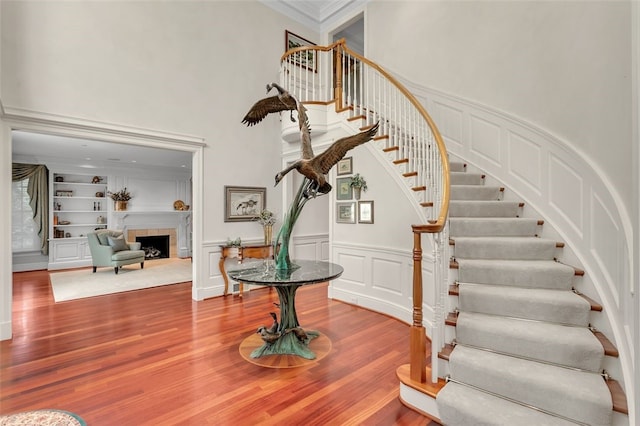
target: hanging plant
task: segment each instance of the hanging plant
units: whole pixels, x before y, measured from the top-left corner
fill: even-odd
[[[350,182],[350,186],[354,188],[360,188],[361,190],[366,192],[368,188],[366,180],[358,173],[356,173],[356,174],[352,176]]]

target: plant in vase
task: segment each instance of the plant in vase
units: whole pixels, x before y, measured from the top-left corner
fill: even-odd
[[[354,191],[354,196],[356,200],[360,200],[361,191],[366,192],[368,188],[366,180],[358,173],[357,173],[351,177],[350,181],[350,185]]]
[[[267,209],[263,209],[260,213],[256,219],[263,227],[264,235],[264,244],[269,246],[272,242],[272,237],[273,225],[275,224],[276,220],[274,213]]]
[[[111,199],[114,200],[115,210],[118,211],[122,211],[126,210],[128,202],[132,197],[129,191],[128,192],[126,187],[121,190],[116,192],[112,192],[108,191],[108,194]]]

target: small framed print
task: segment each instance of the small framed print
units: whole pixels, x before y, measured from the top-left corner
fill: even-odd
[[[355,209],[355,202],[340,202],[336,204],[336,222],[341,223],[356,223],[355,214],[356,216]]]
[[[352,157],[348,157],[340,160],[337,164],[337,175],[342,175],[351,174],[352,172]]]
[[[358,223],[373,224],[374,222],[374,201],[358,201]]]
[[[260,212],[266,208],[266,187],[253,187],[225,186],[225,203],[224,222],[251,221],[256,220]]]
[[[336,200],[351,200],[353,196],[353,189],[350,185],[350,178],[346,177],[347,178],[336,178]]]

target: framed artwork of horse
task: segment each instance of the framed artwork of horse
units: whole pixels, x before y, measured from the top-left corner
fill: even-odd
[[[251,221],[256,220],[262,210],[266,209],[266,187],[253,187],[225,186],[225,204],[224,222],[247,221]]]

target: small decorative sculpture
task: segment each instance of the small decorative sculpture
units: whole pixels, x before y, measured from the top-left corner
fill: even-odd
[[[267,84],[267,94],[275,87],[279,93],[278,95],[262,99],[255,103],[243,119],[242,122],[248,126],[252,126],[263,120],[268,114],[287,110],[291,111],[290,115],[291,121],[296,121],[293,117],[293,112],[297,107],[297,101],[286,90],[276,83]]]
[[[271,317],[273,318],[273,324],[269,327],[261,326],[257,329],[257,333],[261,336],[262,340],[269,344],[273,343],[279,339],[282,334],[278,330],[279,325],[276,313],[270,312]]]
[[[284,330],[286,334],[290,333],[294,333],[297,338],[303,343],[308,344],[310,339],[306,332],[300,327],[298,327],[300,326]]]
[[[92,184],[97,184],[101,182],[104,179],[99,176],[94,176],[92,180]]]
[[[329,192],[332,187],[326,180],[325,175],[329,172],[331,168],[341,160],[348,151],[370,140],[374,137],[378,130],[379,123],[375,124],[366,130],[354,135],[342,138],[338,140],[322,153],[318,155],[314,155],[311,143],[310,131],[306,109],[300,102],[298,105],[298,116],[301,138],[301,159],[293,163],[275,176],[275,184],[277,185],[287,173],[294,169],[315,183],[315,187],[309,195],[314,196],[318,192],[325,194]]]

